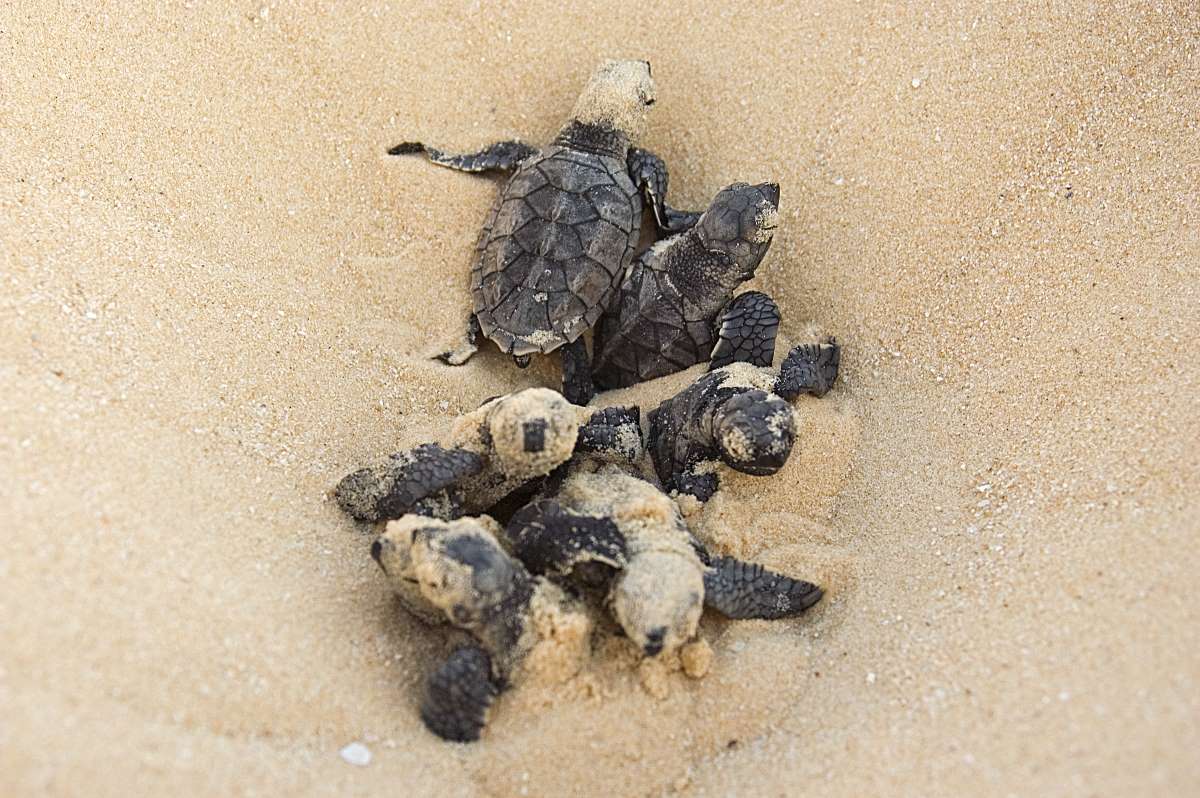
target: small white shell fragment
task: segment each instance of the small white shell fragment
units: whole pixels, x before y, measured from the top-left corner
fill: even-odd
[[[372,756],[370,749],[362,743],[355,741],[342,748],[339,752],[340,757],[349,764],[360,767],[365,767],[370,763]]]

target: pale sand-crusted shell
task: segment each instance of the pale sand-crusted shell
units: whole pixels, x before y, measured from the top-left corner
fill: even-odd
[[[684,673],[689,677],[695,679],[703,678],[710,670],[714,652],[708,642],[702,639],[689,642],[680,648],[680,659]]]
[[[475,410],[460,417],[453,426],[445,445],[475,452],[484,458],[484,468],[479,474],[462,481],[465,509],[469,512],[483,512],[527,480],[546,475],[571,457],[578,438],[578,431],[594,411],[571,404],[558,392],[544,388],[532,388],[490,400]],[[545,421],[544,446],[541,452],[531,453],[524,450],[524,421]]]
[[[436,542],[419,539],[412,542],[410,556],[412,566],[410,575],[418,580],[421,593],[426,601],[447,616],[453,606],[463,604],[472,605],[477,602],[473,599],[475,592],[470,568],[441,554]],[[406,516],[398,521],[393,521],[389,525],[405,523],[408,529],[435,527],[444,530],[444,537],[461,533],[490,537],[497,549],[501,549],[497,537],[501,531],[499,524],[489,517],[461,518],[450,522],[416,516]],[[413,535],[410,530],[408,534],[410,541]]]
[[[488,427],[492,442],[494,463],[506,476],[526,479],[544,475],[571,457],[577,440],[579,426],[583,420],[579,408],[571,404],[558,392],[543,388],[532,388],[513,394],[498,402],[488,415]],[[524,424],[533,421],[545,421],[544,448],[539,452],[526,452],[524,446]]]
[[[564,683],[579,673],[590,654],[590,641],[593,625],[590,617],[558,587],[548,582],[542,582],[530,603],[527,634],[532,635],[531,647],[522,667],[524,676],[541,682]]]
[[[447,522],[423,516],[410,514],[389,522],[379,540],[388,544],[380,549],[380,560],[392,589],[409,611],[427,623],[438,624],[447,622],[445,602],[435,602],[421,587],[420,580],[436,580],[442,577],[435,560],[423,557],[423,551],[414,551],[414,533],[419,529],[432,527],[447,530],[480,526],[493,535],[499,533],[499,526],[491,518],[469,519]],[[445,573],[456,585],[462,582],[462,573]]]

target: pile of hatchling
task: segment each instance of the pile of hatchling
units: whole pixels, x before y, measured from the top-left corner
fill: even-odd
[[[686,522],[680,503],[707,502],[718,488],[722,467],[753,475],[776,474],[792,452],[795,429],[790,399],[827,393],[838,374],[839,348],[831,338],[796,346],[772,369],[779,310],[765,293],[734,291],[753,276],[770,245],[778,217],[779,186],[736,183],[721,190],[702,214],[679,211],[666,205],[667,169],[657,156],[632,146],[656,97],[647,61],[612,61],[595,72],[558,137],[542,149],[509,140],[468,155],[452,155],[415,142],[397,145],[390,154],[422,153],[436,164],[464,171],[510,174],[480,235],[471,276],[473,310],[463,342],[438,357],[451,366],[466,362],[483,334],[525,368],[533,354],[562,353],[562,391],[534,388],[491,399],[458,420],[445,440],[422,445],[346,476],[334,491],[340,507],[361,522],[388,522],[370,549],[404,606],[427,623],[455,625],[470,635],[427,679],[419,713],[430,731],[450,741],[477,740],[493,702],[546,648],[586,645],[596,616],[630,640],[645,658],[689,656],[705,606],[733,619],[798,616],[823,596],[819,586],[728,557],[712,555]],[[596,393],[668,375],[708,360],[709,371],[642,417],[638,407],[588,407]],[[652,212],[658,241],[637,253],[644,207]],[[583,335],[592,330],[591,357]]]

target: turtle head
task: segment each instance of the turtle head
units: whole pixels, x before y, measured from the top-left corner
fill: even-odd
[[[451,524],[429,517],[410,514],[389,522],[387,527],[371,546],[371,555],[387,577],[392,590],[410,612],[428,624],[445,623],[448,617],[444,606],[436,604],[422,589],[416,571],[419,561],[416,540],[433,538],[449,531]]]
[[[745,184],[735,183],[721,190],[696,224],[696,232],[707,251],[726,254],[733,262],[733,273],[728,276],[736,279],[735,285],[751,278],[769,248],[778,219],[779,187],[776,183]]]
[[[502,605],[528,580],[527,574],[501,547],[492,531],[477,519],[464,518],[450,523],[433,520],[428,524],[413,528],[410,554],[412,575],[417,580],[422,595],[432,604],[441,610],[453,624],[469,630],[477,629],[488,622]]]
[[[383,534],[373,542],[370,552],[372,557],[388,577],[394,580],[412,580],[412,564],[411,553],[414,534],[419,525],[415,516],[405,516],[404,518],[389,522]],[[421,517],[420,521],[430,520]]]
[[[695,636],[702,610],[704,585],[701,569],[694,563],[683,563],[679,553],[664,551],[643,553],[633,558],[620,575],[613,588],[611,599],[616,618],[628,636],[647,657],[675,650]]]
[[[580,423],[580,411],[560,394],[550,389],[534,388],[514,393],[499,400],[488,417],[488,430],[494,455],[501,472],[507,476],[531,478],[547,474],[570,457],[576,444]]]
[[[721,460],[735,470],[757,476],[774,474],[782,468],[791,453],[795,437],[793,412],[787,402],[777,395],[760,390],[748,390],[734,394],[721,405],[714,415],[713,433],[719,449]]]
[[[624,133],[632,141],[639,139],[645,131],[647,111],[655,102],[655,87],[651,75],[649,62],[633,60],[625,61],[608,60],[602,63],[593,74],[577,100],[572,116],[573,121],[585,124],[611,127]]]

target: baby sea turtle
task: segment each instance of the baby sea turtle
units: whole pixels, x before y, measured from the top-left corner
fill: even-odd
[[[772,475],[784,466],[791,452],[795,435],[792,411],[788,401],[805,392],[820,397],[830,389],[837,375],[841,350],[832,338],[821,342],[796,346],[787,354],[778,374],[768,367],[740,361],[708,372],[682,391],[649,412],[649,449],[654,467],[664,488],[707,501],[718,488],[717,464],[722,462],[737,471],[752,475]]]
[[[538,149],[517,141],[502,141],[473,154],[451,155],[419,143],[404,143],[390,149],[390,154],[424,153],[436,164],[468,172],[512,172],[482,230],[471,275],[474,306],[465,346],[441,356],[448,364],[461,364],[473,353],[478,330],[524,367],[533,353],[549,353],[562,347],[564,395],[575,404],[586,405],[594,392],[583,335],[607,309],[632,258],[639,236],[644,201],[652,208],[659,231],[678,232],[695,223],[697,215],[669,209],[665,201],[668,179],[665,163],[652,153],[632,146],[644,131],[647,110],[656,99],[648,61],[605,61],[594,74],[577,101],[571,118],[548,146]]]
[[[340,481],[334,495],[343,509],[357,520],[374,521],[393,519],[409,513],[449,519],[485,511],[519,487],[554,470],[577,451],[632,462],[643,455],[639,408],[608,408],[598,411],[572,405],[560,394],[550,389],[533,388],[488,400],[476,410],[457,419],[444,446],[433,442],[391,456],[383,463],[354,472]]]
[[[476,741],[486,723],[488,709],[501,691],[525,676],[540,661],[553,663],[551,668],[540,668],[541,675],[562,681],[573,676],[586,658],[592,622],[580,604],[544,578],[531,576],[522,564],[508,555],[498,542],[499,524],[486,516],[447,521],[412,515],[390,522],[370,550],[404,604],[422,619],[439,622],[446,620],[470,633],[474,641],[459,647],[428,677],[419,712],[428,730],[448,741]]]
[[[727,557],[713,558],[690,533],[675,502],[651,484],[610,465],[593,472],[578,470],[567,477],[553,497],[530,504],[513,516],[506,531],[514,553],[533,573],[563,577],[575,572],[592,582],[606,581],[607,603],[624,632],[648,657],[677,650],[694,637],[704,605],[732,618],[783,618],[799,614],[820,600],[823,591],[813,584],[774,573],[761,566]]]
[[[636,259],[615,300],[597,324],[593,353],[593,376],[598,387],[607,389],[623,387],[675,372],[711,358],[715,366],[752,358],[769,365],[773,356],[775,336],[779,321],[778,307],[765,293],[747,292],[733,299],[733,290],[751,278],[769,248],[778,217],[779,187],[773,183],[751,185],[736,183],[720,191],[694,227],[685,232],[659,241]]]

